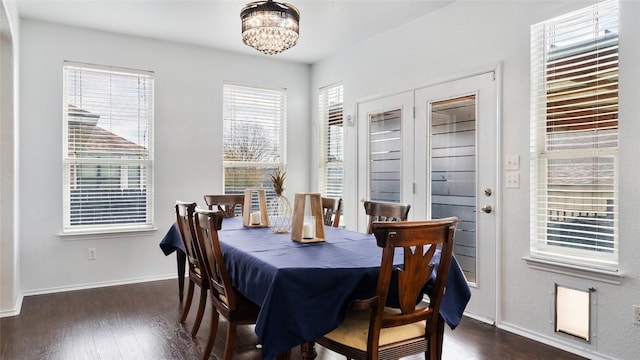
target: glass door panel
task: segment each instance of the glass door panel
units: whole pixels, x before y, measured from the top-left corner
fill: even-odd
[[[402,151],[401,122],[401,109],[394,110],[371,114],[369,115],[370,129],[369,143],[370,179],[369,190],[370,188],[369,200],[379,201],[400,202],[401,191]]]
[[[468,96],[431,103],[431,139],[430,143],[431,163],[431,213],[433,218],[441,218],[451,216],[457,216],[460,221],[457,228],[454,253],[469,282],[476,282],[476,198],[475,194],[476,184],[476,140],[475,95]]]

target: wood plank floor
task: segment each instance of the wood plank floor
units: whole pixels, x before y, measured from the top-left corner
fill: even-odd
[[[189,335],[193,321],[193,307],[184,327],[178,323],[181,310],[177,295],[177,279],[136,284],[26,297],[19,316],[0,319],[0,360],[61,359],[108,359],[147,359],[151,360],[168,359],[199,359],[202,355],[209,329],[210,310],[208,306],[200,331],[194,339]],[[498,329],[466,317],[456,331],[446,331],[443,358],[447,360],[490,359],[521,359],[570,360],[582,358]],[[252,327],[243,327],[240,332],[234,359],[250,360],[262,358],[257,339]],[[221,320],[218,335],[211,359],[220,358],[223,351],[226,323]],[[317,346],[320,360],[345,359],[336,354]],[[292,358],[299,358],[298,348],[292,351]],[[419,355],[410,359],[424,359]]]

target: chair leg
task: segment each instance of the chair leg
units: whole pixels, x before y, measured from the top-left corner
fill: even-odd
[[[237,328],[237,323],[229,321],[228,326],[227,336],[224,355],[224,360],[232,360],[234,351],[236,338]]]
[[[203,360],[207,360],[210,356],[214,345],[217,333],[218,326],[219,320],[219,314],[214,308],[212,311],[212,317],[210,330],[208,339],[207,344],[203,353]]]
[[[192,331],[192,336],[195,337],[198,331],[201,324],[201,321],[204,314],[206,303],[208,292],[206,288],[202,287],[200,289],[200,297],[198,310]]]
[[[288,349],[288,350],[280,354],[276,357],[276,360],[291,360],[291,349]]]
[[[429,339],[428,350],[425,354],[425,360],[441,360],[442,356],[443,343],[444,333],[444,321],[442,317],[438,316],[436,331],[437,332],[429,334]]]
[[[438,324],[436,338],[436,359],[439,360],[442,358],[443,345],[444,331],[444,327],[445,323],[443,318],[439,314],[438,319]]]
[[[190,309],[193,296],[194,289],[194,285],[193,281],[189,280],[188,287],[187,297],[185,305],[182,316],[180,322],[183,323],[185,322],[187,316]]]

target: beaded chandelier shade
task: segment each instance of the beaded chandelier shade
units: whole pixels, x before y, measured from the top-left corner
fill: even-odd
[[[247,4],[241,11],[242,27],[242,39],[245,44],[252,47],[265,54],[270,55],[277,54],[296,45],[299,35],[299,22],[300,18],[299,11],[294,7],[288,4],[267,0],[269,1],[259,1]]]

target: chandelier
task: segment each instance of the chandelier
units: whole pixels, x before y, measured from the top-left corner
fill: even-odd
[[[299,21],[300,17],[299,12],[295,7],[288,4],[269,0],[249,3],[241,10],[242,28],[242,39],[245,44],[252,47],[265,54],[270,55],[277,54],[296,45],[299,35]]]

